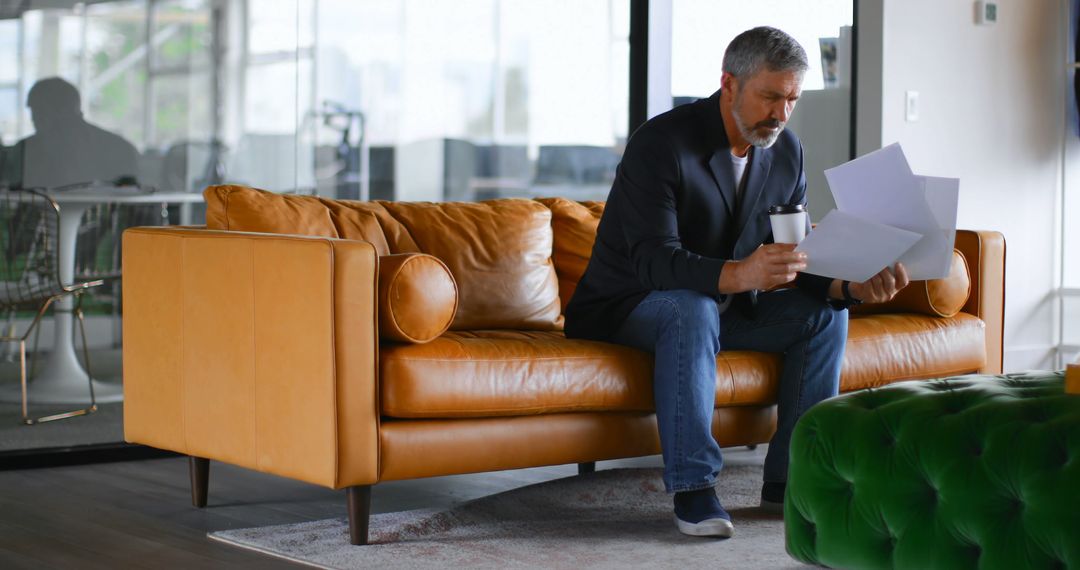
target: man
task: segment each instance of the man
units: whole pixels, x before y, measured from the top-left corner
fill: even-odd
[[[887,268],[866,283],[849,283],[801,273],[806,267],[806,254],[794,252],[794,245],[773,244],[767,210],[774,204],[806,204],[802,146],[795,135],[784,129],[798,99],[807,62],[804,50],[793,38],[774,28],[760,27],[742,33],[731,42],[724,55],[721,90],[709,98],[676,108],[647,122],[634,133],[627,146],[603,214],[589,265],[566,310],[566,335],[624,344],[655,353],[654,398],[665,467],[664,486],[673,496],[678,530],[691,535],[728,537],[734,532],[731,520],[713,490],[722,464],[721,452],[710,431],[716,388],[716,354],[722,349],[783,353],[778,403],[778,425],[765,460],[761,505],[775,510],[782,505],[787,473],[788,447],[794,423],[811,405],[837,394],[847,327],[847,305],[860,302],[880,302],[890,299],[909,281],[903,267]],[[795,279],[797,287],[775,289]]]
[[[91,124],[82,115],[80,93],[75,86],[60,78],[52,77],[35,82],[26,98],[36,133],[18,142],[9,151],[3,173],[11,187],[40,188],[51,189],[72,184],[96,182],[116,183],[135,181],[138,153],[134,146],[122,137]]]

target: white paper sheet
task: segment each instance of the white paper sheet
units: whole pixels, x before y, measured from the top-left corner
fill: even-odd
[[[925,278],[930,279],[943,278],[947,276],[952,262],[952,251],[955,246],[955,241],[957,222],[960,179],[933,177],[926,176],[921,178],[925,181],[926,199],[938,222],[939,227],[944,239],[943,253],[939,253],[939,258],[936,275]]]
[[[923,234],[922,239],[899,259],[904,264],[909,276],[913,280],[941,279],[947,277],[951,266],[953,245],[955,238],[955,230],[959,180],[955,179],[917,176],[916,180],[928,209],[933,217],[933,225],[922,225],[916,230]]]
[[[895,143],[884,148],[825,171],[837,208],[846,213],[868,220],[923,234],[934,233],[941,229],[936,218],[927,201],[924,186],[924,177],[916,177],[911,171],[899,145]]]
[[[824,171],[828,183],[838,209],[860,216],[870,214],[878,222],[893,225],[887,218],[904,219],[901,215],[882,210],[880,197],[896,195],[904,197],[915,183],[915,177],[898,142],[880,149],[864,155],[846,163]],[[910,207],[909,200],[905,200],[904,204]]]
[[[954,241],[959,181],[955,179],[919,176],[913,174],[899,144],[893,144],[824,172],[839,210],[865,220],[887,225],[919,234],[921,239],[899,259],[905,266],[911,279],[918,280],[943,278],[948,275]]]
[[[955,232],[958,210],[959,188],[959,179],[924,176],[919,176],[925,183],[926,197],[931,209],[934,213],[940,228],[951,228]]]
[[[795,249],[807,253],[807,273],[856,282],[866,281],[886,267],[893,265],[898,258],[922,238],[920,234],[862,219],[838,210],[832,210]]]

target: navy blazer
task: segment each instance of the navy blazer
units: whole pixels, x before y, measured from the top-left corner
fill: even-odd
[[[565,311],[565,330],[568,337],[609,340],[630,313],[653,290],[687,289],[718,297],[718,279],[726,260],[747,258],[761,244],[773,241],[767,208],[776,204],[806,204],[806,183],[801,142],[786,128],[770,149],[751,147],[743,194],[737,199],[731,153],[720,109],[720,90],[709,97],[671,110],[652,119],[637,129],[629,140],[602,215],[589,264]],[[798,285],[826,302],[830,279],[800,274]],[[754,292],[742,299],[752,305]]]

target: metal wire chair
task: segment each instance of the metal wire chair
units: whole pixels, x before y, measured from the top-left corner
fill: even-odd
[[[113,346],[118,348],[121,335],[121,283],[122,235],[124,230],[138,226],[166,225],[168,212],[165,205],[155,204],[143,204],[129,205],[114,203],[102,203],[90,207],[82,216],[79,227],[75,255],[74,280],[81,282],[100,280],[104,282],[104,286],[94,292],[92,299],[108,299],[112,315],[112,329]],[[139,186],[139,190],[148,194],[154,192],[153,188]],[[74,185],[61,190],[77,190],[87,185],[78,186]]]
[[[36,310],[33,320],[23,335],[12,334],[0,337],[0,342],[19,342],[19,350],[22,412],[23,422],[28,425],[89,414],[97,410],[92,381],[82,306],[82,295],[87,289],[103,284],[100,280],[65,285],[61,281],[58,268],[59,205],[48,196],[35,190],[0,190],[0,246],[3,250],[0,260],[0,310],[5,310],[12,314],[26,310]],[[75,300],[73,312],[78,319],[83,347],[90,399],[90,407],[36,418],[30,417],[28,405],[28,378],[26,362],[26,342],[35,329],[39,329],[41,320],[52,303],[66,295],[73,295]]]

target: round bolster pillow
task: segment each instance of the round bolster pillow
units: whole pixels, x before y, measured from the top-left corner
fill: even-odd
[[[379,257],[379,330],[382,339],[419,344],[431,341],[446,331],[455,317],[458,304],[458,292],[455,280],[446,265],[437,258],[426,254],[406,253]]]
[[[954,250],[949,275],[943,279],[920,281],[913,281],[894,298],[886,303],[860,305],[852,309],[857,313],[909,312],[941,317],[951,317],[960,312],[968,300],[971,290],[971,283],[966,259],[960,251]]]

